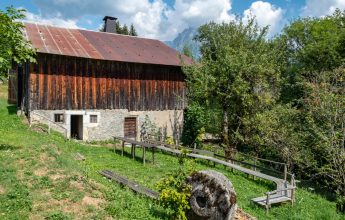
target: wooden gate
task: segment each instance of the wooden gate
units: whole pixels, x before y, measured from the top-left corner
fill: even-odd
[[[126,117],[124,121],[124,137],[129,138],[136,138],[137,130],[137,118],[135,117]]]

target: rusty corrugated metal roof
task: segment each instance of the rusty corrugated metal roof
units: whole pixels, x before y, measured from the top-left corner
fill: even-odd
[[[37,49],[38,52],[43,53],[63,55],[105,60],[127,62],[143,63],[178,66],[185,64],[190,64],[193,62],[191,58],[181,54],[176,50],[171,48],[162,42],[158,40],[108,33],[85,30],[63,28],[37,24],[28,23],[24,23],[25,28],[23,32],[28,40],[31,41],[33,47]]]

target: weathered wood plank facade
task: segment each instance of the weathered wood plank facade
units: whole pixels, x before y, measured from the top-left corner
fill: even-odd
[[[37,62],[14,66],[9,91],[9,102],[16,102],[18,107],[26,112],[30,120],[51,125],[65,133],[66,137],[76,137],[83,140],[98,139],[109,139],[116,135],[121,136],[127,135],[137,139],[143,127],[148,119],[164,133],[178,137],[181,130],[183,118],[183,110],[186,106],[186,89],[185,76],[182,70],[184,64],[191,64],[192,60],[157,40],[83,30],[61,28],[43,25],[26,23],[23,33],[37,51]]]
[[[30,64],[30,109],[35,110],[39,109],[44,110],[64,109],[68,110],[77,109],[128,109],[132,111],[163,110],[174,109],[183,109],[185,106],[185,78],[181,71],[181,67],[147,64],[118,62],[56,55],[46,54],[38,54],[37,64]]]

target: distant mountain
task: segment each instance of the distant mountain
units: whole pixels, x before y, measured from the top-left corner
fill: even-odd
[[[179,34],[178,35],[173,41],[166,41],[165,43],[171,47],[181,52],[186,44],[190,49],[192,53],[194,58],[197,59],[200,57],[200,50],[199,52],[200,44],[192,39],[197,35],[197,28],[187,28]]]

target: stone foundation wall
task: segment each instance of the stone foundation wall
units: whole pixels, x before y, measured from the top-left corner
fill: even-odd
[[[140,140],[140,135],[143,130],[143,124],[149,120],[151,124],[154,124],[159,130],[165,130],[168,136],[172,136],[179,137],[182,130],[183,116],[183,110],[148,111],[129,111],[126,109],[118,109],[116,110],[35,110],[30,113],[31,121],[33,122],[37,122],[49,125],[54,129],[64,134],[68,138],[70,138],[71,132],[71,115],[82,115],[83,117],[82,139],[86,141],[95,140],[107,140],[111,139],[115,136],[124,136],[124,121],[126,117],[137,117],[137,140]],[[54,122],[54,114],[63,114],[64,119],[62,123]],[[97,123],[90,123],[90,115],[97,115]]]

